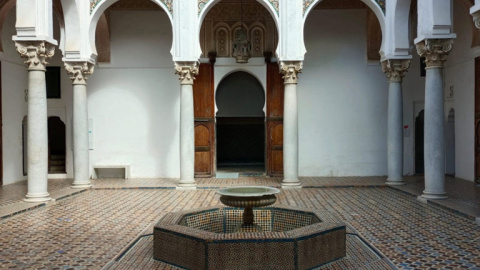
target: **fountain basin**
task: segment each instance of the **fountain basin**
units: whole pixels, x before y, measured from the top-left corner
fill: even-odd
[[[237,208],[223,207],[207,208],[166,214],[154,227],[154,259],[187,269],[310,269],[344,257],[346,253],[346,230],[345,225],[328,212],[281,206],[277,207],[254,208],[255,218],[255,223],[262,227],[262,232],[252,232],[232,233],[242,218],[243,209]]]

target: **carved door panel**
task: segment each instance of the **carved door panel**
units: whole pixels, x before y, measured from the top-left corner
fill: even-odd
[[[214,113],[213,65],[201,63],[199,69],[199,73],[196,78],[193,85],[194,97],[195,134],[195,177],[211,177],[214,175],[215,153],[215,136]]]
[[[267,150],[267,174],[270,176],[283,176],[283,117],[284,95],[284,87],[282,75],[279,72],[279,67],[277,63],[267,63],[267,122],[266,126]]]

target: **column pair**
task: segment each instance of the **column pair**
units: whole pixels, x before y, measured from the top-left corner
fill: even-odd
[[[426,69],[425,101],[424,140],[425,189],[421,197],[428,199],[443,199],[447,198],[445,187],[445,154],[444,121],[444,96],[443,73],[443,66],[452,47],[453,43],[453,39],[425,39],[416,44],[417,51],[420,56],[425,57]]]
[[[300,61],[282,61],[279,63],[280,67],[280,71],[282,72],[284,81],[284,106],[283,129],[283,160],[284,178],[282,184],[282,188],[301,188],[301,184],[298,178],[298,110],[297,93],[298,73],[301,72],[303,63]]]
[[[389,59],[382,62],[382,70],[386,73],[389,84],[388,107],[387,141],[387,153],[388,175],[386,184],[391,185],[404,185],[403,176],[403,107],[402,82],[404,74],[409,68],[410,60],[406,59]]]

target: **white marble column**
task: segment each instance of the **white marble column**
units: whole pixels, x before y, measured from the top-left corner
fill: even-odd
[[[448,54],[452,48],[453,43],[453,39],[426,39],[416,44],[418,55],[425,57],[426,69],[425,110],[424,143],[425,189],[421,197],[428,199],[443,199],[447,198],[445,187],[445,152],[444,129],[444,107],[443,64],[447,58]]]
[[[284,89],[284,107],[283,130],[283,154],[284,176],[282,184],[282,188],[301,188],[301,184],[298,178],[298,126],[297,93],[298,73],[301,72],[303,63],[299,61],[282,61],[280,64],[280,69],[283,74],[285,88]]]
[[[410,60],[406,59],[389,59],[382,62],[382,70],[386,73],[389,84],[388,109],[387,147],[388,177],[386,183],[388,185],[401,185],[405,184],[403,180],[403,108],[402,81],[403,77],[409,66]]]
[[[52,57],[54,53],[54,46],[44,41],[16,41],[16,48],[21,57],[28,59],[24,62],[28,65],[28,124],[27,128],[28,176],[28,190],[24,201],[31,202],[39,202],[51,200],[48,190],[48,135],[47,112],[46,87],[45,74],[47,64],[46,59]]]
[[[87,88],[87,77],[93,73],[94,64],[87,62],[66,62],[65,67],[72,81],[73,87],[73,141],[74,181],[71,188],[87,188],[91,186],[89,179],[89,149],[88,126]]]
[[[193,83],[195,75],[198,73],[198,62],[176,62],[175,65],[176,72],[180,77],[181,90],[180,123],[180,180],[176,189],[196,189],[196,183],[194,177],[195,147],[194,122],[194,111],[193,88]]]

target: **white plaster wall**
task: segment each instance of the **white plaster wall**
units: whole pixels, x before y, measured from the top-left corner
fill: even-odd
[[[99,64],[88,82],[88,100],[89,118],[93,119],[93,148],[90,152],[90,165],[131,165],[131,178],[139,178],[167,177],[172,178],[179,177],[179,125],[180,87],[178,76],[174,74],[174,68],[170,51],[172,39],[171,27],[167,15],[160,11],[112,11],[111,16],[111,64]]]
[[[478,55],[478,48],[475,50],[471,49],[472,33],[472,19],[467,9],[465,9],[454,0],[454,31],[457,35],[451,52],[445,65],[445,95],[446,99],[445,106],[445,119],[447,118],[448,112],[451,108],[455,108],[455,156],[456,160],[455,165],[456,177],[466,179],[472,181],[474,180],[474,111],[475,84],[474,79],[475,66],[474,65],[475,55]],[[454,95],[453,99],[449,99],[450,91],[452,87]]]
[[[386,135],[388,86],[386,78],[379,65],[367,65],[366,52],[366,10],[313,10],[307,19],[305,27],[305,39],[307,51],[302,74],[300,74],[298,87],[299,147],[299,175],[304,176],[352,176],[387,175],[386,157]]]
[[[2,83],[2,126],[3,160],[3,184],[9,184],[24,180],[27,176],[23,176],[22,157],[22,122],[23,118],[27,113],[27,104],[24,99],[25,95],[25,91],[28,87],[27,80],[28,76],[27,69],[19,55],[16,51],[12,38],[15,33],[15,9],[12,9],[7,16],[1,33],[4,52],[0,54]]]

